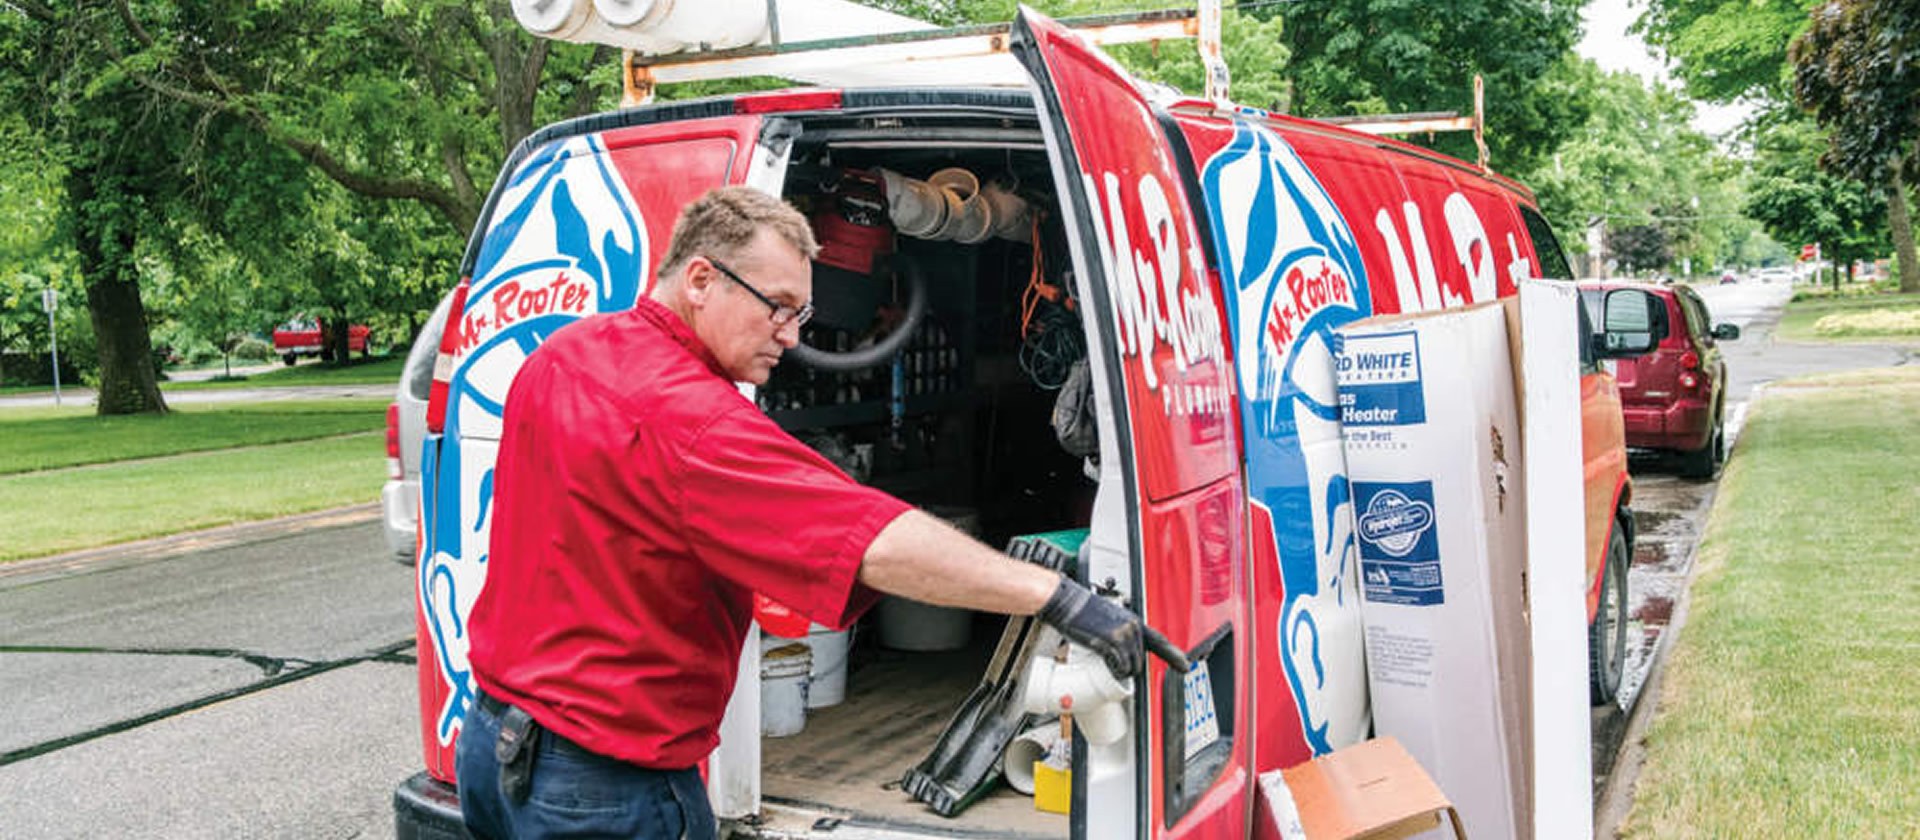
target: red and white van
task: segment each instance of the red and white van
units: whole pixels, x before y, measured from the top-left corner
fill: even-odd
[[[1336,126],[1156,92],[1059,24],[1027,11],[1012,25],[1010,51],[1030,75],[1025,87],[809,88],[634,107],[549,126],[526,139],[507,162],[469,245],[434,387],[421,469],[420,678],[426,769],[395,794],[400,837],[426,836],[458,819],[451,755],[473,697],[463,620],[485,578],[492,468],[508,386],[520,363],[553,331],[588,314],[626,309],[648,289],[679,207],[715,185],[747,184],[787,198],[812,216],[827,248],[814,276],[818,312],[802,339],[817,351],[791,360],[752,395],[771,416],[866,481],[931,510],[962,510],[989,544],[1040,531],[1087,529],[1076,574],[1129,606],[1205,666],[1184,680],[1157,661],[1133,684],[1125,737],[1105,746],[1074,740],[1070,814],[1046,814],[1012,793],[993,792],[954,818],[940,817],[896,788],[977,682],[991,646],[945,654],[857,653],[845,701],[790,738],[724,743],[709,765],[717,813],[739,832],[787,836],[1242,837],[1249,834],[1256,775],[1355,743],[1370,734],[1352,512],[1331,374],[1331,329],[1364,316],[1478,303],[1513,294],[1519,278],[1571,276],[1527,189],[1466,162]],[[1592,363],[1587,431],[1589,621],[1595,617],[1611,543],[1630,537],[1617,395]],[[961,168],[1003,203],[987,236],[942,239],[926,218],[889,219],[884,185]],[[1098,450],[1090,458],[1065,451],[1052,427],[1060,387],[1077,360],[1086,362]],[[757,673],[745,668],[738,698],[758,696]],[[862,353],[884,321],[898,338]],[[1185,722],[1213,719],[1197,736]]]

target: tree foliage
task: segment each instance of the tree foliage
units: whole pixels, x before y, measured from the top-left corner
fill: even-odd
[[[1650,0],[1648,8],[1635,27],[1649,43],[1673,61],[1672,71],[1683,83],[1686,91],[1698,99],[1729,103],[1740,98],[1775,103],[1790,102],[1788,44],[1806,25],[1808,8],[1820,0]]]
[[[1823,255],[1839,263],[1883,254],[1888,244],[1884,200],[1869,186],[1825,171],[1817,163],[1825,141],[1818,128],[1807,120],[1790,120],[1771,125],[1759,135],[1756,148],[1755,175],[1749,187],[1745,213],[1760,222],[1774,238],[1787,245],[1790,250],[1804,244],[1820,243]]]
[[[1580,0],[1464,0],[1440,6],[1395,0],[1330,0],[1281,6],[1294,86],[1293,111],[1307,116],[1440,111],[1471,113],[1473,75],[1485,76],[1487,141],[1494,166],[1513,173],[1533,170],[1552,153],[1569,131],[1587,118],[1579,98],[1567,96],[1551,75],[1578,37]],[[1470,160],[1475,155],[1471,138],[1456,135],[1436,137],[1432,146]]]
[[[1829,146],[1820,161],[1830,170],[1866,183],[1885,183],[1891,227],[1900,257],[1902,290],[1920,291],[1920,273],[1913,270],[1917,256],[1904,185],[1920,180],[1920,156],[1915,153],[1916,138],[1920,138],[1920,5],[1908,0],[1834,0],[1814,9],[1810,26],[1791,46],[1796,101],[1830,131]]]

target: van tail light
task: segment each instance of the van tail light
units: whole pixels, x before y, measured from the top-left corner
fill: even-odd
[[[1691,389],[1697,386],[1699,379],[1693,372],[1682,372],[1678,378],[1679,383],[1683,389]]]
[[[426,431],[430,434],[440,434],[444,428],[451,379],[454,364],[453,355],[461,345],[464,320],[464,308],[470,285],[470,278],[464,278],[454,292],[435,363],[426,416]]]
[[[386,413],[386,431],[385,436],[388,473],[388,478],[392,480],[403,479],[403,474],[399,441],[399,406],[396,402],[389,404]]]
[[[1683,353],[1679,360],[1681,367],[1685,370],[1694,370],[1699,368],[1700,360],[1696,352],[1690,350]]]

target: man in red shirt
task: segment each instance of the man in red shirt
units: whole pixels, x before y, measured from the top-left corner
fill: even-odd
[[[805,217],[778,199],[742,186],[711,191],[683,210],[652,291],[630,311],[588,318],[559,331],[526,360],[509,391],[497,467],[487,583],[470,614],[471,667],[481,693],[459,739],[456,768],[467,827],[478,838],[523,838],[575,832],[624,837],[712,837],[716,829],[695,765],[714,749],[758,591],[822,624],[844,628],[885,592],[935,604],[1038,617],[1103,656],[1116,676],[1129,677],[1144,665],[1143,643],[1185,670],[1180,652],[1129,613],[1055,572],[1009,558],[908,504],[855,482],[768,419],[734,384],[763,384],[811,314],[811,259],[817,249]]]

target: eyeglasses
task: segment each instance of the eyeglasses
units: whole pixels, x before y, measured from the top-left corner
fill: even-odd
[[[726,266],[710,256],[706,256],[706,260],[728,278],[740,286],[771,309],[769,320],[777,327],[784,327],[791,323],[797,326],[802,326],[808,322],[815,312],[815,308],[811,302],[797,307],[778,303],[765,295]]]

